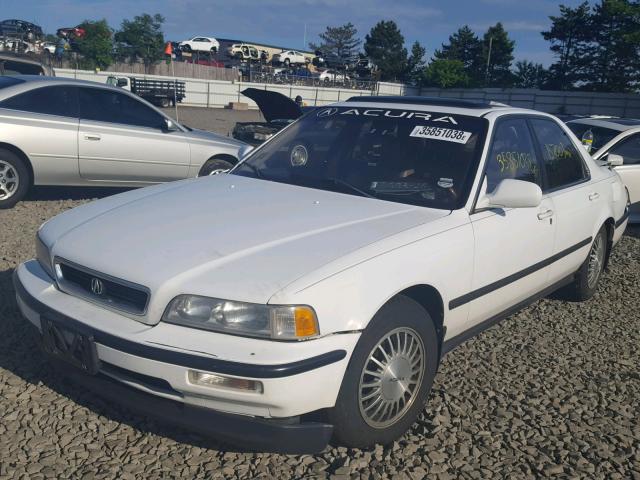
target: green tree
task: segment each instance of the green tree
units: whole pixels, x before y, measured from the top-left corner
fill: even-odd
[[[379,70],[381,80],[394,81],[400,80],[404,75],[407,69],[408,55],[407,49],[404,46],[404,38],[399,29],[394,21],[383,21],[377,23],[365,37],[364,50],[367,55]]]
[[[310,42],[309,47],[314,51],[319,50],[325,55],[338,58],[345,63],[352,62],[357,55],[358,51],[362,41],[357,37],[357,30],[351,22],[338,27],[331,27],[327,26],[325,32],[319,35],[321,42],[318,44]]]
[[[542,64],[532,62],[525,60],[516,62],[513,77],[514,81],[513,86],[520,88],[530,88],[541,89],[545,84],[547,73]]]
[[[459,60],[445,59],[434,59],[424,71],[424,85],[441,88],[468,87],[470,82],[467,70],[463,62]]]
[[[550,49],[557,60],[549,67],[549,88],[564,90],[574,88],[576,83],[584,76],[584,67],[589,61],[586,53],[592,36],[591,18],[589,5],[586,1],[575,8],[560,5],[560,16],[549,16],[552,23],[551,28],[547,31],[541,32],[542,37],[551,43]]]
[[[143,14],[139,16],[135,16],[133,20],[123,20],[120,31],[116,32],[115,39],[117,43],[116,47],[119,56],[132,62],[141,59],[147,67],[163,58],[164,37],[161,29],[165,19],[159,13],[152,16],[148,14]]]
[[[78,26],[86,31],[84,37],[76,39],[77,51],[81,56],[79,62],[80,68],[93,69],[98,68],[103,69],[109,66],[113,61],[113,53],[112,31],[106,20],[102,20],[94,21],[86,20]]]
[[[442,45],[441,49],[434,52],[434,59],[439,60],[457,60],[462,62],[470,82],[470,86],[480,86],[483,82],[485,71],[483,62],[482,47],[482,43],[475,33],[466,25],[449,37],[449,43]]]
[[[590,30],[592,34],[590,43],[586,48],[586,57],[589,61],[584,68],[583,87],[590,90],[618,92],[632,91],[636,88],[639,77],[640,62],[638,56],[638,41],[636,37],[640,29],[640,17],[634,14],[640,7],[638,2],[631,2],[627,0],[604,0],[595,5],[591,14]]]
[[[514,59],[513,54],[515,42],[509,39],[508,34],[504,29],[502,24],[499,22],[488,29],[483,38],[483,60],[485,65],[486,71],[485,85],[489,87],[500,87],[505,88],[511,86],[513,82],[511,70],[511,65]]]
[[[411,49],[411,53],[408,58],[405,76],[404,80],[414,84],[420,84],[425,66],[424,57],[426,53],[426,49],[417,41],[415,41]]]

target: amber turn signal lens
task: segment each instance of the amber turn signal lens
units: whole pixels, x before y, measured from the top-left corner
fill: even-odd
[[[294,317],[295,321],[295,333],[296,337],[301,338],[309,337],[318,335],[319,331],[315,314],[311,308],[302,306],[300,307],[295,307]]]

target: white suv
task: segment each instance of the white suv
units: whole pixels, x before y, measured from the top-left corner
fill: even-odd
[[[297,51],[289,50],[283,50],[280,54],[275,54],[272,58],[272,62],[275,64],[283,63],[285,66],[294,65],[304,65],[310,61],[305,55]]]
[[[627,200],[619,176],[608,167],[596,165],[566,126],[550,115],[528,110],[462,101],[408,97],[356,97],[307,114],[253,151],[231,173],[124,193],[65,212],[42,225],[36,237],[37,258],[18,266],[14,276],[18,303],[24,315],[41,332],[46,351],[80,371],[82,381],[138,409],[201,429],[252,448],[295,452],[321,450],[332,436],[338,444],[361,447],[390,442],[404,434],[424,408],[442,356],[472,336],[533,301],[563,286],[567,297],[585,301],[594,294],[611,252],[627,225]]]
[[[217,52],[220,46],[219,42],[213,37],[193,37],[192,39],[183,41],[179,44],[182,49],[187,52],[195,51],[204,52]]]

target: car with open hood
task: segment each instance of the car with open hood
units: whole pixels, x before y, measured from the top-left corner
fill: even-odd
[[[597,165],[566,126],[553,116],[535,111],[467,101],[416,97],[358,97],[308,113],[253,151],[229,173],[126,192],[72,209],[44,223],[36,235],[37,258],[21,264],[13,273],[17,303],[52,358],[80,382],[135,409],[253,449],[298,452],[322,450],[331,438],[338,444],[357,448],[390,443],[405,433],[425,407],[441,358],[456,346],[533,301],[563,287],[566,298],[585,301],[593,295],[627,223],[627,199],[620,177],[606,165]]]
[[[303,115],[303,108],[284,95],[278,92],[254,88],[246,88],[241,93],[255,102],[260,110],[266,121],[264,122],[237,122],[234,127],[232,134],[233,138],[254,146],[262,143],[270,138],[285,127]]]

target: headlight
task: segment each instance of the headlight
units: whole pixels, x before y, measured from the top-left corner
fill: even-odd
[[[272,134],[258,133],[254,133],[254,135],[253,135],[255,140],[265,141],[272,137],[274,135]]]
[[[298,340],[311,338],[319,335],[319,330],[317,318],[313,309],[308,306],[277,306],[236,302],[194,295],[180,295],[172,300],[168,306],[163,316],[163,321],[184,326],[240,335],[281,340]]]
[[[42,240],[38,234],[36,234],[36,239],[35,243],[36,251],[36,258],[39,263],[46,272],[53,278],[54,278],[49,248],[46,245]]]

